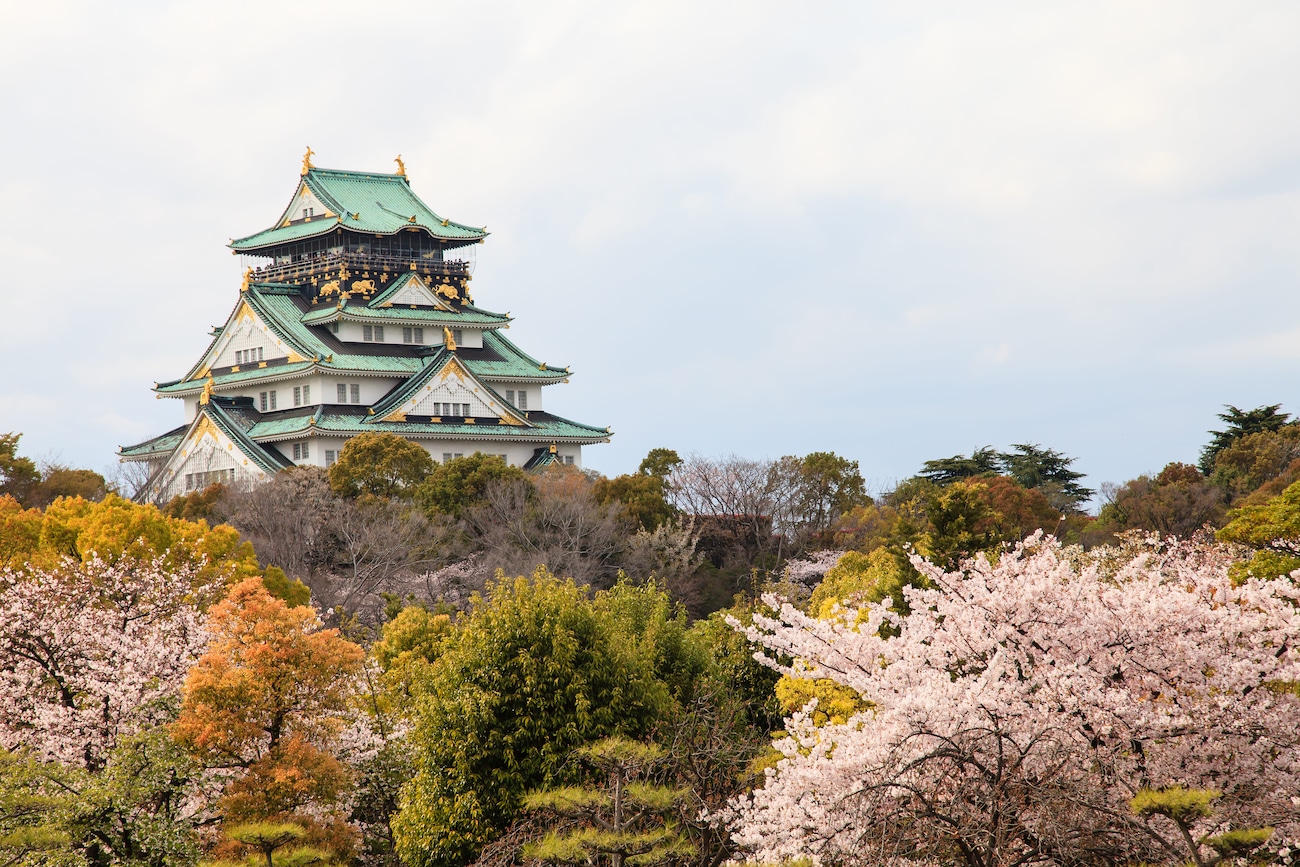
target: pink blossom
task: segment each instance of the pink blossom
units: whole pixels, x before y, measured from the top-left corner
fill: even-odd
[[[842,724],[814,726],[808,713],[794,715],[777,747],[784,756],[761,789],[733,803],[733,837],[745,855],[762,863],[807,856],[817,863],[960,863],[985,867],[1082,860],[1186,862],[1188,852],[1164,818],[1138,819],[1127,806],[1138,789],[1178,785],[1224,792],[1204,830],[1275,826],[1275,842],[1300,838],[1300,820],[1291,798],[1300,788],[1300,699],[1277,685],[1300,681],[1300,591],[1289,581],[1231,583],[1225,550],[1201,543],[1150,545],[1101,566],[1049,538],[1032,538],[994,566],[982,557],[951,574],[917,559],[934,589],[906,589],[911,614],[898,615],[886,600],[833,620],[816,620],[775,596],[766,598],[778,617],[755,616],[745,633],[773,655],[796,659],[788,668],[759,653],[760,660],[789,674],[834,680],[857,691],[871,706]]]
[[[204,650],[207,642],[197,603],[209,590],[195,590],[195,573],[187,568],[165,571],[159,562],[107,564],[97,558],[84,565],[70,560],[54,571],[34,568],[0,571],[0,747],[26,749],[38,757],[97,769],[121,737],[171,720],[186,671]]]

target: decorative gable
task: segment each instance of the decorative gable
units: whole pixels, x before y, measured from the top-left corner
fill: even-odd
[[[332,219],[338,216],[327,208],[305,183],[301,183],[299,189],[292,202],[280,221],[279,225],[284,226],[306,220],[323,219]]]
[[[202,489],[213,483],[229,484],[237,480],[264,478],[267,473],[246,455],[239,446],[222,432],[206,413],[201,412],[188,432],[170,456],[152,484],[159,489],[169,489],[176,492],[185,492]]]
[[[526,424],[512,408],[505,405],[495,393],[469,373],[460,360],[453,356],[448,359],[447,363],[424,383],[381,417],[379,421],[402,421],[408,416],[494,418],[501,424],[514,425]]]
[[[455,310],[444,300],[417,274],[412,273],[408,275],[405,281],[377,297],[369,305],[375,308],[404,306],[413,307],[431,307],[449,311]]]
[[[242,298],[228,321],[223,327],[207,356],[190,378],[199,379],[206,377],[212,369],[230,367],[255,367],[268,360],[288,357],[289,362],[304,361],[304,357],[286,346],[283,340],[272,331],[247,301]]]

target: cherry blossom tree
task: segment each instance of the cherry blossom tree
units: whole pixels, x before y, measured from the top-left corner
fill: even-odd
[[[860,693],[866,708],[840,724],[813,725],[811,706],[787,721],[787,735],[775,744],[784,756],[757,791],[734,802],[728,819],[743,854],[762,863],[810,856],[814,864],[963,864],[972,867],[1010,867],[1042,863],[1186,863],[1190,840],[1201,863],[1212,863],[1212,847],[1228,833],[1269,837],[1277,852],[1300,838],[1300,736],[1296,723],[1300,709],[1300,591],[1291,581],[1250,581],[1235,587],[1227,573],[1229,554],[1206,543],[1147,543],[1119,558],[1094,559],[1038,535],[992,565],[982,556],[951,573],[916,560],[932,587],[903,589],[910,613],[900,614],[885,600],[828,620],[815,619],[776,597],[766,598],[777,617],[756,615],[746,634],[768,651],[767,664],[792,676],[831,679]],[[1187,834],[1164,812],[1134,807],[1139,793],[1180,790],[1214,791],[1214,809],[1186,817]]]
[[[120,739],[171,720],[185,675],[207,644],[198,605],[212,590],[199,587],[194,567],[163,568],[160,562],[144,563],[125,559],[111,565],[95,557],[84,563],[69,560],[57,569],[0,570],[0,747],[11,750],[24,749],[35,758],[99,770]]]

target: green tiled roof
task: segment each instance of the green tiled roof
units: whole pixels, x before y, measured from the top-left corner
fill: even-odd
[[[304,320],[305,316],[298,302],[302,299],[294,288],[272,284],[252,284],[241,297],[286,345],[288,349],[304,357],[305,361],[230,372],[213,372],[215,386],[233,385],[267,377],[304,372],[314,366],[328,371],[370,373],[405,378],[423,369],[428,356],[370,354],[348,351],[349,345],[327,344]],[[475,376],[490,380],[513,381],[525,380],[545,384],[559,382],[569,375],[568,370],[550,365],[542,371],[541,364],[494,330],[483,331],[483,348],[462,348],[457,354]],[[155,392],[163,394],[191,393],[201,388],[207,377],[196,378],[200,365],[196,364],[182,379],[156,385]],[[312,321],[322,323],[329,320],[317,318]],[[367,316],[380,311],[367,311]]]
[[[342,308],[326,307],[311,311],[301,318],[306,325],[322,325],[340,319],[371,322],[398,322],[418,324],[434,324],[454,327],[480,325],[497,327],[510,319],[500,314],[482,312],[468,307],[461,311],[449,311],[427,307],[414,309],[397,305],[385,308],[372,308],[368,306],[350,304]]]
[[[416,439],[448,438],[495,439],[506,441],[547,442],[555,440],[596,442],[605,440],[611,435],[609,431],[540,412],[530,413],[532,427],[511,425],[408,422],[372,422],[369,416],[331,411],[330,407],[324,407],[314,415],[297,415],[286,417],[266,416],[247,432],[252,439],[263,440],[312,433],[348,436],[369,432],[390,432]]]
[[[206,414],[235,444],[244,454],[266,472],[273,473],[293,465],[292,462],[273,449],[266,448],[257,442],[250,436],[251,430],[256,428],[256,422],[249,426],[240,419],[226,412],[224,407],[227,402],[215,396],[206,406],[200,406],[200,414]]]
[[[475,375],[495,379],[530,379],[557,382],[571,374],[565,366],[548,364],[544,371],[541,363],[525,353],[497,331],[485,331],[483,335],[484,351],[481,357],[476,357],[480,352],[473,349],[463,351],[461,357]]]
[[[212,377],[215,386],[236,385],[255,380],[307,371],[315,364],[311,361],[304,361],[261,368],[255,367],[245,368],[233,373],[213,372]],[[182,393],[201,389],[207,380],[207,376],[200,379],[179,380],[160,384],[154,388],[155,392],[163,394]]]
[[[340,216],[336,219],[319,219],[274,227],[232,242],[229,246],[238,251],[249,251],[323,234],[339,226],[359,232],[388,235],[415,226],[427,230],[433,237],[451,242],[474,243],[487,236],[485,229],[452,222],[441,217],[429,208],[412,190],[406,177],[394,174],[382,174],[311,168],[303,178],[308,188],[330,210]]]
[[[171,453],[179,444],[189,429],[191,425],[185,424],[163,434],[135,445],[120,447],[117,453],[124,458],[146,459],[165,456]]]

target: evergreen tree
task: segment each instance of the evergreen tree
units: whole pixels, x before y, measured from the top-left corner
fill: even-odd
[[[1216,414],[1228,426],[1222,431],[1208,430],[1212,437],[1211,442],[1203,448],[1198,466],[1202,473],[1208,477],[1214,470],[1216,459],[1219,453],[1230,446],[1243,436],[1254,433],[1276,431],[1288,423],[1291,414],[1279,412],[1281,404],[1260,406],[1247,412],[1231,405],[1225,405],[1226,412]]]
[[[524,809],[556,816],[563,821],[564,828],[551,831],[540,841],[524,846],[524,858],[549,864],[621,867],[628,865],[647,867],[683,858],[695,853],[688,840],[673,824],[669,816],[674,807],[689,797],[689,790],[638,781],[638,777],[665,757],[662,749],[621,737],[610,737],[578,749],[577,755],[603,778],[603,787],[560,786],[536,791],[525,797]]]

